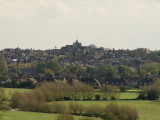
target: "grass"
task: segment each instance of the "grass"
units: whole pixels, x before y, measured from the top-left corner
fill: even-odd
[[[11,95],[15,92],[26,92],[31,91],[31,89],[27,89],[17,88],[5,88],[5,93],[7,97],[8,95],[10,99],[11,97]]]
[[[134,90],[129,91],[131,92],[122,92],[120,96],[119,100],[113,101],[75,101],[81,103],[85,106],[97,105],[102,106],[106,105],[112,102],[114,102],[121,105],[127,105],[133,107],[131,108],[136,108],[139,114],[139,119],[137,120],[160,120],[160,101],[156,101],[132,100],[131,99],[133,99],[137,98],[138,95],[137,90],[134,92],[133,92]],[[10,111],[6,112],[0,112],[0,114],[3,114],[3,120],[29,120],[27,119],[34,120],[55,120],[57,114],[38,113],[31,112]],[[10,95],[11,94],[16,91],[22,92],[26,92],[31,91],[30,89],[26,89],[10,88],[5,88],[6,94]],[[70,102],[68,101],[61,101],[67,104]],[[80,118],[76,116],[75,115],[76,120],[77,120]],[[130,99],[131,100],[124,100],[125,99]],[[1,120],[1,116],[0,119]]]
[[[123,92],[120,94],[120,98],[118,98],[122,100],[123,99],[136,99],[138,97],[138,93],[134,92]]]
[[[127,92],[140,92],[142,90],[138,89],[127,89]]]
[[[56,120],[56,119],[58,115],[58,114],[41,113],[31,112],[16,111],[8,111],[6,112],[0,112],[0,113],[2,116],[1,115],[0,120]],[[80,120],[80,119],[85,117],[80,116],[74,116],[75,120]]]
[[[112,102],[116,103],[120,105],[126,105],[131,107],[137,109],[137,110],[139,114],[139,119],[137,120],[160,120],[160,101],[152,101],[136,100],[120,100],[116,101],[75,101],[81,103],[85,106],[91,106],[93,105],[104,106]],[[61,101],[67,104],[70,102],[68,101]]]
[[[118,99],[136,99],[138,97],[138,93],[136,92],[123,92],[120,94],[120,98]],[[20,92],[28,92],[32,90],[33,89],[29,89],[15,88],[5,88],[5,92],[7,96],[11,96],[11,94],[17,91]],[[100,95],[102,94],[99,92],[97,92],[101,94]]]

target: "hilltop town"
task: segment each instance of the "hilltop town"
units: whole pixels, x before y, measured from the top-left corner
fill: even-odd
[[[30,82],[27,84],[34,84],[34,85],[38,84],[42,81],[48,81],[58,79],[70,81],[74,79],[80,80],[89,84],[96,84],[100,85],[105,83],[131,87],[139,87],[139,85],[148,85],[153,83],[153,79],[159,76],[160,66],[159,68],[160,58],[160,51],[152,51],[148,49],[144,48],[140,48],[132,50],[128,50],[121,49],[117,50],[113,49],[106,49],[102,47],[97,47],[94,45],[84,46],[77,40],[71,45],[67,45],[59,49],[39,50],[14,48],[16,49],[6,48],[0,52],[4,54],[7,64],[7,74],[5,77],[1,74],[1,82],[2,86],[9,86],[13,87],[17,84],[21,82]],[[53,68],[48,67],[44,67],[45,63],[49,62],[50,60],[51,63],[47,63]],[[28,87],[28,85],[23,84],[18,87]],[[97,70],[102,70],[101,73],[97,71],[97,74],[95,71]],[[40,66],[43,70],[38,69],[35,69]],[[150,67],[151,69],[149,72],[147,67]],[[51,62],[54,61],[54,64]],[[119,70],[122,69],[122,71]]]

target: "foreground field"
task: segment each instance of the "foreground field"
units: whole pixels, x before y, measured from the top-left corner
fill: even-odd
[[[11,111],[3,112],[1,111],[0,113],[1,117],[0,115],[0,120],[56,120],[56,119],[58,115],[59,114],[55,114],[41,113],[29,112],[15,111]],[[78,116],[74,116],[75,120],[80,120],[85,117]]]
[[[120,97],[118,100],[114,101],[75,101],[81,103],[85,106],[91,106],[93,105],[104,106],[112,102],[114,102],[121,105],[127,105],[133,107],[131,108],[136,108],[139,114],[139,120],[160,120],[160,101],[151,101],[137,100],[133,100],[131,99],[136,99],[138,95],[137,90],[135,91],[137,92],[133,92],[133,89],[132,92],[125,92],[121,93]],[[8,112],[0,112],[0,114],[3,114],[1,118],[0,119],[5,120],[41,120],[55,120],[55,119],[57,115],[55,114],[38,113],[30,112],[11,111],[10,111]],[[9,88],[5,88],[6,93],[7,95],[11,95],[11,94],[16,91],[23,92],[27,92],[32,90],[28,89],[21,89]],[[67,104],[71,101],[61,101]],[[79,120],[79,117],[75,116],[76,120]]]
[[[120,105],[125,105],[133,107],[131,108],[136,108],[139,114],[139,120],[160,120],[160,101],[152,101],[136,100],[119,100],[115,101],[75,101],[78,102],[84,105],[85,106],[91,106],[93,105],[104,106],[112,102],[116,103]],[[71,101],[61,101],[67,104]]]
[[[160,120],[160,101],[147,101],[133,100],[129,100],[125,101],[121,100],[122,101],[111,101],[121,105],[127,105],[133,107],[131,108],[136,108],[139,114],[139,119],[137,120]],[[0,118],[0,120],[56,120],[57,114],[38,113],[33,112],[29,112],[13,111],[9,111],[5,112],[0,112],[0,115],[3,115]],[[95,105],[104,106],[112,102],[110,101],[75,101],[81,103],[85,106],[90,106]],[[81,120],[79,119],[83,117],[75,116],[75,120]],[[71,101],[61,101],[64,102],[66,104],[67,104]]]

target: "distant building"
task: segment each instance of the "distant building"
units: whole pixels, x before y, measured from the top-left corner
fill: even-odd
[[[77,41],[73,43],[73,45],[67,45],[61,48],[61,50],[65,52],[69,52],[77,50],[82,48],[82,44],[78,42],[78,40],[75,40]]]

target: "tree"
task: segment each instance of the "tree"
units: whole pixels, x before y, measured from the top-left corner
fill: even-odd
[[[49,61],[47,62],[41,62],[37,63],[36,68],[35,68],[38,73],[58,73],[62,72],[62,68],[58,62],[56,61]]]
[[[158,74],[160,70],[159,71],[158,65],[159,67],[159,64],[153,63],[147,63],[143,65],[141,69],[142,70],[144,70],[145,71],[147,75],[154,74]]]
[[[120,65],[119,67],[118,65],[118,73],[121,75],[127,76],[133,74],[133,70],[129,67],[124,65]]]
[[[58,62],[56,61],[48,61],[47,64],[47,68],[48,68],[54,72],[54,73],[58,73],[62,72],[62,68]]]
[[[101,89],[101,92],[103,92],[103,99],[109,99],[113,100],[117,99],[117,96],[118,98],[120,94],[119,93],[117,90],[118,88],[119,87],[115,86],[105,84],[103,85],[102,85],[100,89]]]
[[[137,110],[132,108],[128,106],[120,106],[114,103],[111,103],[104,107],[104,112],[105,114],[103,118],[105,119],[103,120],[137,120],[138,116]]]
[[[81,114],[82,112],[83,110],[84,112],[84,106],[81,104],[77,102],[70,102],[69,105],[69,109],[71,113],[76,114]]]
[[[47,67],[45,63],[43,62],[38,62],[35,69],[38,73],[45,73],[45,68]]]
[[[92,49],[96,49],[98,47],[96,45],[92,44],[91,44],[88,46]]]
[[[3,52],[0,52],[0,74],[4,74],[7,73],[8,69],[7,62],[6,60]]]
[[[94,66],[90,66],[88,67],[87,68],[87,73],[91,75],[92,76],[96,74],[97,74],[98,69],[96,69],[98,68]]]
[[[77,65],[75,66],[68,66],[65,68],[65,72],[68,74],[76,75],[74,76],[77,77],[75,76],[79,77],[85,74],[86,70],[86,68],[81,67],[83,66]]]
[[[8,99],[8,98],[5,93],[4,88],[0,88],[0,110],[9,110],[9,108],[6,103]]]
[[[156,78],[154,84],[150,86],[146,86],[141,88],[141,91],[138,97],[138,99],[142,99],[155,100],[159,99],[160,95],[160,79],[158,78]]]
[[[114,68],[114,67],[104,64],[102,64],[98,67],[98,71],[99,75],[107,77],[114,77],[116,73],[116,72]]]

